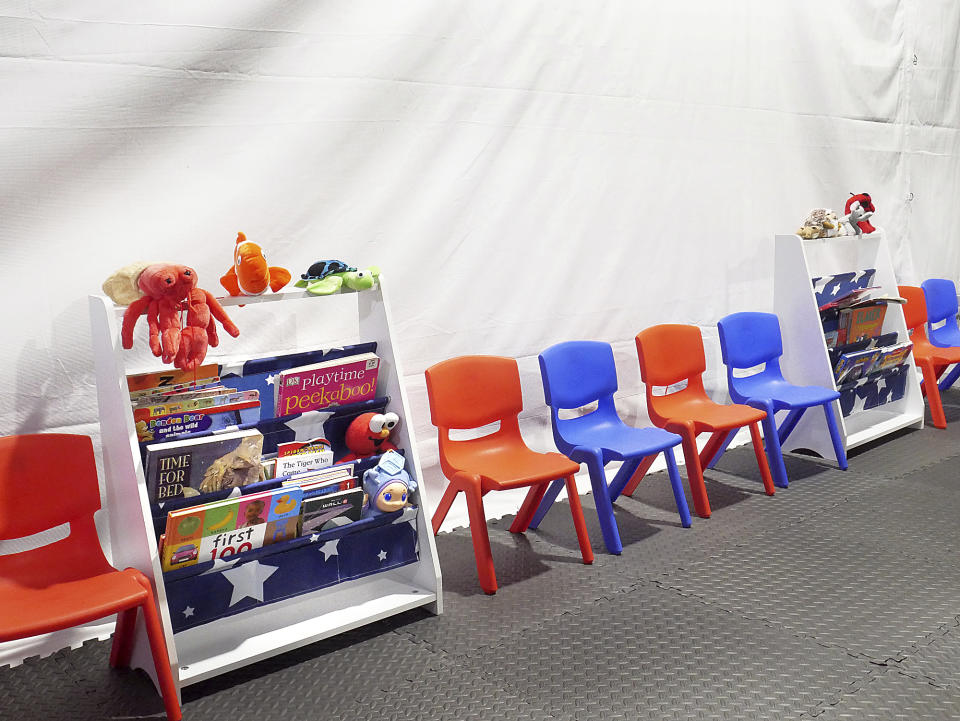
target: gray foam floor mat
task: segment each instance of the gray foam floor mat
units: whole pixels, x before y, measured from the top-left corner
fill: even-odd
[[[556,504],[538,529],[521,536],[508,533],[511,517],[488,524],[500,591],[490,598],[478,586],[469,529],[442,534],[436,539],[443,572],[446,613],[438,618],[418,609],[185,688],[183,710],[185,720],[306,719],[733,719],[960,719],[960,557],[960,391],[944,394],[949,427],[905,431],[852,453],[848,472],[820,459],[791,454],[785,459],[791,486],[765,497],[751,448],[732,449],[705,476],[714,515],[682,529],[665,473],[650,474],[631,498],[620,498],[614,506],[625,551],[619,557],[605,553],[591,496],[584,496],[584,509],[596,559],[593,565],[582,565],[567,503]],[[65,720],[163,718],[162,705],[145,674],[108,669],[109,642],[93,642],[0,671],[0,718]]]

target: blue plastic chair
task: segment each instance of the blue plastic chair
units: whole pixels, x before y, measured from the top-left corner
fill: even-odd
[[[782,487],[789,486],[782,454],[782,445],[796,426],[804,412],[811,407],[822,405],[839,467],[844,470],[848,467],[844,445],[839,432],[833,404],[840,396],[839,392],[820,386],[797,386],[786,381],[781,371],[779,359],[783,353],[779,320],[775,314],[755,312],[741,312],[728,315],[719,321],[718,326],[723,363],[727,366],[728,391],[735,402],[765,410],[767,414],[763,422],[766,448],[776,485]],[[763,371],[747,377],[734,377],[734,370],[751,368],[765,363]],[[776,424],[775,411],[790,411],[778,429]],[[714,464],[722,453],[723,449],[713,459]]]
[[[948,279],[928,279],[921,283],[927,309],[927,337],[933,347],[950,348],[960,346],[960,328],[957,321],[958,309],[957,291],[954,282]],[[938,384],[940,392],[949,389],[960,377],[960,364],[957,364]],[[944,325],[934,329],[932,325],[944,321]]]
[[[574,462],[587,464],[599,520],[605,544],[610,553],[620,554],[622,546],[612,504],[635,473],[644,474],[660,452],[664,454],[676,504],[684,528],[692,524],[672,448],[682,443],[679,435],[657,428],[638,428],[626,425],[616,412],[613,396],[618,386],[612,348],[607,342],[573,341],[554,345],[540,354],[539,359],[546,403],[550,406],[554,439],[559,450]],[[553,503],[563,484],[554,482],[539,506],[530,526],[536,528]],[[559,418],[559,410],[579,408],[598,401],[598,409],[582,416],[568,419]],[[611,461],[624,461],[609,487],[603,468]]]

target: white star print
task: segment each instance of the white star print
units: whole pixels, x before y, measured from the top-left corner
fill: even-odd
[[[233,606],[242,599],[249,597],[259,601],[264,601],[264,582],[277,571],[277,567],[266,566],[257,561],[250,561],[244,565],[226,570],[221,573],[234,586],[229,606]]]
[[[189,618],[187,617],[192,617],[194,614],[195,609],[193,607],[187,606],[183,611],[183,613],[184,617]]]
[[[330,556],[338,555],[338,549],[339,539],[334,539],[323,544],[319,550],[324,554],[324,560],[329,560]]]
[[[385,560],[386,560],[387,555],[386,551],[385,551],[381,549],[379,553],[377,555],[381,563]]]

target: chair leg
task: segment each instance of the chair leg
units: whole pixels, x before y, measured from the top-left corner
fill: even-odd
[[[109,661],[110,666],[114,668],[128,668],[132,652],[137,612],[137,607],[121,610],[118,614],[111,649]]]
[[[656,454],[651,454],[642,460],[634,472],[632,477],[628,480],[621,493],[623,495],[632,496],[648,471],[656,459]]]
[[[930,361],[920,362],[923,379],[923,387],[926,393],[933,423],[935,427],[942,429],[946,428],[946,421],[933,364]]]
[[[940,381],[938,386],[941,391],[948,390],[960,377],[960,364],[956,364],[950,372]]]
[[[692,525],[691,517],[683,489],[682,482],[673,452],[673,448],[666,448],[663,452],[666,462],[670,481],[678,511],[680,515],[682,526],[686,528]]]
[[[697,515],[703,518],[710,518],[711,511],[699,458],[699,453],[696,443],[696,435],[692,422],[686,422],[677,430],[671,428],[667,430],[680,433],[682,440],[682,448],[686,466],[688,482],[694,503],[694,509]]]
[[[545,516],[555,502],[558,495],[564,484],[563,479],[559,479],[552,482],[539,504],[528,525],[528,528],[537,529]]]
[[[772,403],[764,403],[764,409],[768,415],[761,421],[763,428],[763,432],[767,453],[770,463],[775,485],[786,489],[789,485],[775,418],[775,413]]]
[[[435,536],[438,532],[459,490],[452,482],[449,482],[440,501],[432,516],[432,527]]]
[[[714,468],[736,436],[736,428],[727,432],[726,433],[723,442],[710,460],[703,468],[708,469]]]
[[[586,526],[581,503],[576,483],[575,478],[572,474],[565,479],[565,483],[566,487],[575,529],[584,564],[592,564],[594,557]]]
[[[509,529],[510,533],[522,533],[526,531],[530,524],[531,520],[550,484],[546,481],[531,486],[528,490],[526,497],[513,522]]]
[[[645,462],[647,457],[635,458],[625,460],[611,482],[608,487],[608,494],[612,503],[616,501],[623,491],[628,482],[635,476],[638,469]]]
[[[832,401],[823,405],[827,424],[838,464],[841,470],[845,470],[849,467],[843,441],[841,437],[834,408],[834,404]]]
[[[764,449],[763,442],[757,422],[752,422],[749,426],[752,440],[761,476],[762,481],[766,494],[771,496],[775,494],[775,489]]]
[[[586,461],[592,486],[593,496],[604,541],[607,549],[611,554],[618,555],[622,552],[622,545],[615,518],[607,484],[601,454],[599,450],[586,454]]]
[[[147,597],[141,605],[144,616],[144,620],[159,685],[165,708],[168,721],[181,721],[182,715],[177,690],[172,676],[169,659],[159,614],[155,605],[151,583],[142,573],[137,572],[139,576],[138,581],[147,589]]]
[[[485,593],[492,595],[497,592],[497,584],[482,499],[482,494],[479,481],[464,489],[468,508],[469,519],[478,573],[479,582]]]
[[[722,430],[713,432],[700,455],[700,460],[701,468],[712,468],[719,459],[721,452],[721,448],[725,452],[728,441],[735,434],[733,430]]]

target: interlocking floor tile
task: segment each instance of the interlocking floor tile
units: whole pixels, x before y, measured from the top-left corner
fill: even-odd
[[[873,666],[865,661],[759,622],[751,621],[653,584],[638,584],[634,589],[558,619],[557,623],[521,634],[496,648],[472,655],[462,663],[501,683],[535,705],[554,710],[558,715],[583,719],[719,719],[789,718],[814,709],[825,699],[836,701],[852,681],[866,677]]]
[[[878,721],[890,721],[894,719],[909,719],[919,721],[943,721],[960,718],[960,697],[954,692],[909,677],[894,670],[877,671],[868,682],[863,684],[852,693],[846,694],[837,704],[826,707],[816,718],[822,721],[868,721],[874,719]]]

